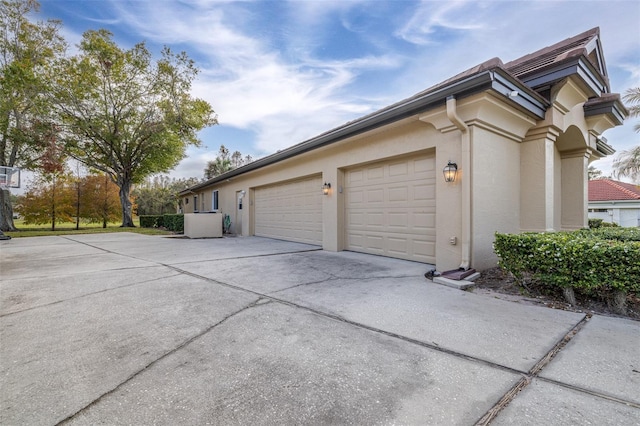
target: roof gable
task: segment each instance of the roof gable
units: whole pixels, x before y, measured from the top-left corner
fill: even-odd
[[[589,181],[588,189],[589,197],[588,196],[589,201],[609,201],[632,200],[640,200],[640,187],[635,185],[608,179],[598,179]]]
[[[572,74],[579,74],[596,97],[610,92],[608,77],[600,40],[600,31],[597,27],[585,32],[529,54],[505,64],[505,68],[512,74],[530,86],[535,88],[551,84]]]

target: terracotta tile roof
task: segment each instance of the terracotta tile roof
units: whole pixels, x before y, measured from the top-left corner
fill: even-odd
[[[597,27],[583,33],[567,39],[507,63],[503,66],[515,76],[520,77],[530,74],[570,58],[582,55],[588,56],[587,45],[595,38],[599,37],[599,28]]]
[[[635,185],[608,179],[599,179],[589,181],[588,186],[588,197],[589,201],[640,200],[640,187]]]

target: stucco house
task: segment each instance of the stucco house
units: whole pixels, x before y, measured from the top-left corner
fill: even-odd
[[[625,227],[640,227],[640,187],[636,185],[609,179],[599,179],[589,181],[588,186],[588,215],[589,219],[601,219],[605,222],[612,223]]]
[[[587,224],[587,163],[615,152],[602,136],[605,130],[621,124],[627,113],[617,94],[611,94],[598,27],[505,64],[498,58],[491,59],[413,96],[259,160],[192,187],[180,193],[184,213],[216,211],[230,215],[233,233],[244,236],[255,235],[315,244],[329,251],[348,250],[401,258],[435,265],[439,271],[472,267],[479,270],[496,265],[496,257],[492,249],[495,232],[545,231],[584,228]]]

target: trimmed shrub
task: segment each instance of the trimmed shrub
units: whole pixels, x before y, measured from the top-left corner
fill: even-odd
[[[140,222],[140,226],[146,228],[158,228],[164,226],[163,217],[162,215],[143,215],[139,216]]]
[[[499,265],[520,280],[527,276],[545,286],[574,291],[587,295],[596,295],[611,299],[617,292],[640,294],[640,230],[632,228],[600,228],[595,230],[581,230],[573,232],[511,234],[496,234],[494,249],[499,258]]]
[[[164,214],[163,217],[163,221],[164,227],[171,231],[181,233],[184,231],[184,214]]]

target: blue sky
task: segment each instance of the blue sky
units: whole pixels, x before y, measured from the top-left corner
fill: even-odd
[[[220,145],[258,158],[297,143],[407,97],[493,57],[499,57],[506,62],[597,26],[601,28],[602,43],[613,92],[624,92],[628,87],[640,86],[640,1],[492,1],[488,2],[412,1],[218,1],[198,0],[180,1],[158,0],[41,0],[41,12],[34,18],[62,20],[64,36],[71,46],[70,54],[85,30],[104,28],[110,30],[121,47],[127,48],[143,40],[156,55],[165,44],[176,51],[185,50],[201,70],[193,89],[194,95],[207,100],[218,114],[220,124],[201,132],[203,148],[189,148],[186,159],[171,173],[176,177],[201,177],[207,161],[215,158]],[[604,136],[617,151],[628,149],[640,142],[640,136],[633,132],[633,118],[621,127],[607,131]],[[610,172],[611,157],[593,164],[606,173]]]

